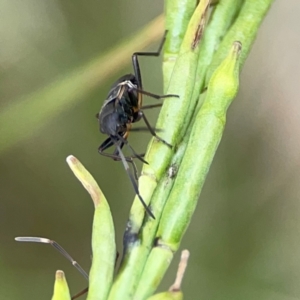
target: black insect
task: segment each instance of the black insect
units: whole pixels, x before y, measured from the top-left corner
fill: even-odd
[[[120,78],[113,84],[103,105],[97,117],[99,121],[100,131],[109,137],[99,146],[98,151],[100,154],[111,158],[117,161],[121,160],[134,188],[135,192],[149,215],[154,219],[154,216],[144,201],[139,192],[137,181],[137,171],[133,159],[136,158],[145,163],[148,163],[143,159],[143,155],[137,154],[127,141],[128,136],[130,131],[140,131],[144,128],[136,128],[131,129],[133,123],[143,119],[146,125],[147,130],[160,141],[170,147],[173,147],[158,136],[155,131],[150,125],[143,111],[143,110],[161,106],[162,103],[146,106],[142,106],[142,96],[146,95],[156,99],[161,99],[171,97],[179,97],[176,95],[157,95],[143,90],[141,75],[138,58],[140,56],[159,56],[166,38],[166,32],[157,52],[137,52],[132,55],[132,62],[134,71],[134,75],[130,74],[125,75]],[[127,145],[134,154],[129,157],[125,157],[122,151],[123,145]],[[104,151],[113,146],[115,147],[115,151],[111,154]],[[131,172],[128,163],[132,164],[134,171],[134,177]]]

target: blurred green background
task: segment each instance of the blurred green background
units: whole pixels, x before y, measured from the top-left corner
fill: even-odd
[[[268,299],[277,300],[300,299],[300,213],[299,158],[300,110],[298,91],[300,79],[300,21],[299,16],[300,4],[298,0],[276,0],[265,20],[241,75],[241,89],[229,112],[226,130],[200,199],[195,215],[181,246],[190,250],[191,256],[183,286],[185,299]],[[57,240],[87,271],[90,264],[90,243],[93,208],[92,201],[68,168],[64,158],[71,154],[75,155],[95,177],[110,202],[116,227],[118,247],[120,252],[123,232],[134,193],[122,165],[99,155],[96,150],[105,137],[99,133],[95,117],[113,81],[121,75],[132,71],[128,56],[128,65],[104,83],[49,120],[26,139],[0,152],[0,299],[51,299],[55,270],[64,269],[73,295],[86,286],[86,282],[66,260],[47,245],[16,243],[14,237],[23,235],[42,236]],[[93,59],[136,32],[163,11],[163,2],[158,0],[104,1],[53,0],[41,1],[28,0],[20,1],[1,0],[0,5],[0,122],[7,110],[25,97],[52,83],[60,76],[68,76],[74,69],[83,67]],[[141,59],[144,88],[157,93],[162,93],[161,59]],[[138,152],[143,152],[151,135],[132,133],[130,142]],[[10,129],[15,133],[23,117],[33,121],[37,111],[18,111]],[[178,254],[160,289],[167,289],[174,279],[178,258]],[[158,111],[146,112],[153,125]],[[38,110],[47,110],[41,98]]]

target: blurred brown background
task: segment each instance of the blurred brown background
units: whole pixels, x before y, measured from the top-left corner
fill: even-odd
[[[223,139],[210,172],[192,223],[181,245],[190,250],[191,256],[183,286],[185,299],[225,300],[230,299],[260,299],[285,300],[300,299],[300,217],[299,153],[300,109],[298,91],[300,84],[300,2],[296,0],[276,0],[265,20],[241,76],[241,88],[238,96],[229,111],[228,122]],[[69,263],[49,246],[34,244],[21,244],[14,241],[14,236],[27,235],[49,237],[59,242],[88,270],[90,263],[90,243],[93,206],[87,194],[68,169],[65,159],[70,153],[78,157],[96,178],[109,200],[116,225],[118,247],[120,251],[123,231],[134,193],[122,165],[100,156],[96,150],[105,137],[99,133],[95,114],[99,109],[112,82],[123,73],[132,72],[128,56],[128,66],[97,89],[49,122],[29,138],[0,153],[0,299],[51,299],[55,270],[64,269],[73,294],[86,286],[86,282]],[[35,0],[14,1],[2,0],[0,4],[0,112],[29,94],[53,82],[56,78],[84,65],[146,24],[163,11],[163,2],[158,0],[111,1]],[[161,93],[161,81],[160,60],[142,59],[142,69],[145,89]],[[139,151],[145,149],[151,135],[133,133],[129,141]],[[166,289],[172,283],[178,260],[178,254],[160,289]],[[153,124],[158,111],[154,111],[150,113]],[[42,98],[40,109],[45,109]],[[29,116],[35,119],[35,110]],[[18,128],[17,117],[13,125]],[[20,110],[19,118],[24,117]]]

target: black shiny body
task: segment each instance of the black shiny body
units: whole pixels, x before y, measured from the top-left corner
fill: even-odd
[[[128,74],[119,79],[112,87],[108,95],[107,99],[104,103],[100,111],[98,119],[99,119],[99,123],[100,131],[105,134],[116,137],[119,133],[122,137],[128,129],[128,124],[130,124],[139,121],[141,117],[138,112],[140,108],[140,105],[138,97],[138,93],[134,90],[130,89],[128,85],[133,84],[131,85],[137,88],[138,87],[138,83],[134,75]]]

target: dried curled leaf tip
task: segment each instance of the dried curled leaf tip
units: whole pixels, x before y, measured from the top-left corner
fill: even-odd
[[[187,250],[183,250],[181,254],[181,258],[179,263],[176,278],[174,283],[169,289],[169,291],[172,292],[180,291],[181,287],[181,285],[185,272],[190,254],[191,253]]]
[[[66,279],[65,278],[64,272],[61,270],[57,270],[55,275],[55,279],[59,281],[62,280]]]

